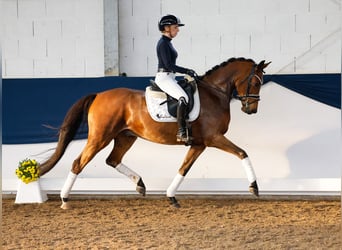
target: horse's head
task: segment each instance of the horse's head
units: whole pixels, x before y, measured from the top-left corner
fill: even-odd
[[[264,70],[271,62],[265,64],[264,60],[257,64],[253,63],[249,61],[248,67],[244,67],[247,69],[238,70],[236,75],[234,78],[235,88],[238,94],[237,95],[238,99],[242,102],[242,111],[248,114],[252,114],[257,112],[258,106],[258,101],[261,99],[259,94],[261,86],[263,82],[263,76]]]

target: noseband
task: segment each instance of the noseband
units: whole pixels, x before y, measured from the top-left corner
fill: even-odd
[[[255,75],[255,70],[256,66],[254,66],[251,71],[251,72],[248,77],[244,80],[242,82],[246,81],[247,79],[247,85],[246,94],[244,95],[236,95],[237,98],[242,102],[246,109],[248,109],[250,104],[254,104],[252,103],[257,102],[260,100],[260,95],[258,94],[250,94],[251,82],[252,78],[255,77],[257,78],[261,85],[262,85],[262,80],[256,73]],[[253,101],[249,102],[249,99],[254,99]]]

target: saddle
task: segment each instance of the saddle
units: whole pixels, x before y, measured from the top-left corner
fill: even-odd
[[[182,88],[184,90],[188,97],[187,113],[187,117],[188,119],[189,112],[193,109],[194,103],[194,94],[197,88],[195,81],[188,82],[188,80],[184,79],[177,82]],[[177,117],[177,114],[178,100],[172,97],[166,93],[164,92],[166,94],[167,98],[164,102],[168,103],[167,104],[169,114],[173,116],[173,117]],[[150,80],[151,89],[152,91],[156,91],[163,92],[157,85],[155,81],[154,80]],[[164,104],[165,103],[161,103],[160,105]]]
[[[147,107],[149,112],[151,116],[155,121],[164,122],[172,122],[176,121],[177,114],[178,100],[170,96],[166,93],[161,90],[157,85],[154,80],[150,80],[150,85],[146,89],[145,95]],[[178,83],[184,90],[188,96],[189,101],[187,107],[187,119],[190,121],[197,119],[200,110],[199,105],[199,96],[197,88],[195,81],[189,81],[185,79],[178,82]]]

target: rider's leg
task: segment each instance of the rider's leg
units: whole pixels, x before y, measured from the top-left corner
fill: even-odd
[[[166,93],[174,98],[178,100],[179,100],[182,96],[185,100],[187,104],[189,102],[187,94],[177,82],[175,78],[175,74],[174,73],[160,72],[156,75],[155,81],[159,88]]]
[[[187,104],[184,97],[182,97],[178,100],[177,115],[178,130],[177,137],[177,141],[182,142],[187,142],[189,141],[186,124],[186,114]]]
[[[179,141],[189,143],[191,139],[188,136],[188,134],[186,128],[186,112],[188,100],[188,96],[185,92],[177,82],[175,78],[175,74],[171,73],[161,72],[156,74],[156,82],[159,87],[166,93],[179,101],[179,104],[177,110],[177,118],[178,126],[177,141]]]

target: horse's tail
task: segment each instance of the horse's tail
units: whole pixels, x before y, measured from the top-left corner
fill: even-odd
[[[40,176],[42,176],[53,168],[61,158],[65,152],[66,149],[69,144],[74,138],[78,129],[83,121],[87,118],[89,108],[96,96],[96,94],[92,94],[82,98],[75,103],[69,110],[66,115],[62,124],[59,131],[59,137],[56,149],[52,156],[50,158],[40,165]]]

